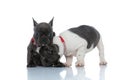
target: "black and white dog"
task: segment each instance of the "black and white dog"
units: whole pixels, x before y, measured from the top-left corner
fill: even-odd
[[[61,66],[65,66],[63,64],[58,61],[60,57],[58,54],[59,49],[56,48],[57,45],[54,45],[53,42],[53,38],[55,35],[55,33],[54,33],[52,28],[53,24],[53,19],[48,23],[44,22],[40,23],[38,23],[33,19],[34,28],[34,32],[33,37],[30,42],[27,49],[28,50],[27,59],[27,67],[43,66],[59,66],[57,67]]]
[[[66,61],[65,65],[67,66],[71,66],[72,62],[73,55],[74,56],[78,57],[77,58],[76,66],[80,66],[80,67],[84,66],[84,57],[86,53],[90,51],[97,46],[97,47],[99,51],[100,61],[100,65],[106,65],[107,63],[104,57],[104,48],[101,36],[97,30],[90,26],[84,25],[81,26],[73,28],[71,28],[63,32],[58,36],[54,37],[53,42],[53,43],[58,45],[59,47],[59,54],[60,56],[65,55],[66,59]]]

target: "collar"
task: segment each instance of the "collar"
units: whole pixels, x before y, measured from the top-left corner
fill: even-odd
[[[33,38],[32,37],[31,41],[33,45],[36,45],[35,39]]]
[[[62,43],[66,43],[65,42],[62,36],[59,36],[60,39]]]
[[[64,48],[64,52],[66,50],[65,41],[62,36],[59,36],[60,39],[63,44]]]

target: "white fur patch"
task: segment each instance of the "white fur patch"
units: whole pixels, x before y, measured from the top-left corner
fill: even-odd
[[[71,56],[69,55],[76,55],[76,53],[79,48],[86,47],[84,51],[86,52],[92,50],[92,48],[89,49],[91,50],[87,50],[87,41],[81,37],[80,37],[74,33],[71,32],[67,30],[67,31],[64,32],[59,35],[64,39],[65,43],[65,47],[67,48],[64,48],[64,46],[59,37],[54,37],[53,42],[53,43],[58,45],[59,47],[59,52],[60,50],[59,55]],[[64,50],[65,49],[67,50]]]
[[[79,36],[74,33],[71,32],[67,30],[67,31],[64,32],[59,35],[62,36],[65,41],[66,49],[66,53],[63,53],[67,56],[72,55],[76,55],[76,53],[80,47],[81,49],[83,46],[85,50],[83,51],[87,52],[88,50],[87,51],[87,46],[88,44],[86,40]]]
[[[40,47],[37,47],[36,52],[39,54]]]

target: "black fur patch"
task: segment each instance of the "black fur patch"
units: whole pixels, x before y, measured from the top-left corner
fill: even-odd
[[[81,26],[74,28],[69,29],[69,31],[70,31],[78,35],[86,40],[88,44],[87,47],[89,49],[93,43],[95,48],[98,43],[100,38],[100,35],[98,31],[92,27],[91,26],[83,25]]]

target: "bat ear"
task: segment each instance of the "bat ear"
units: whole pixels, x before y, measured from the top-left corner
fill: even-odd
[[[50,20],[49,24],[52,28],[53,24],[54,16],[51,21]]]
[[[33,19],[33,23],[34,27],[38,24],[34,19],[35,18],[31,18]]]

